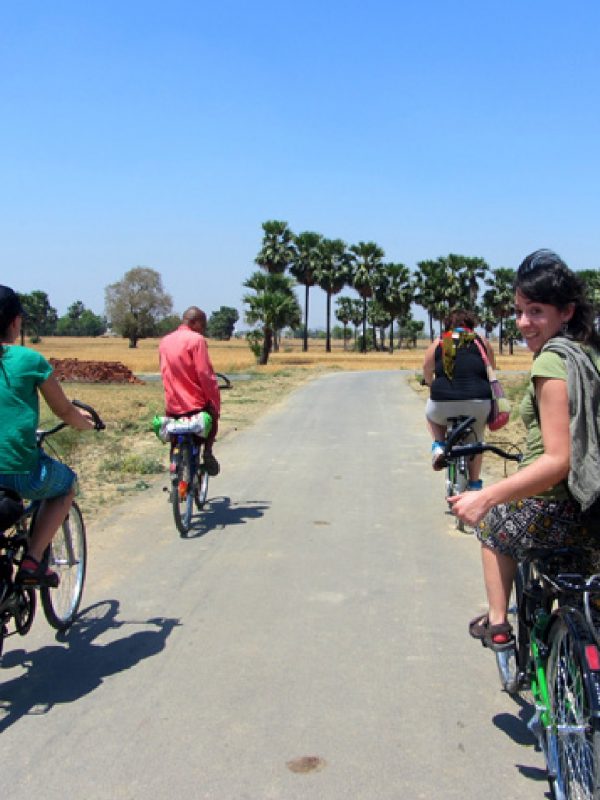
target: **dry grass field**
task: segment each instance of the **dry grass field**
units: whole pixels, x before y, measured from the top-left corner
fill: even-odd
[[[420,370],[427,341],[421,339],[416,349],[402,349],[390,354],[374,352],[364,354],[344,350],[341,342],[333,341],[331,353],[325,353],[325,340],[310,340],[308,352],[303,353],[301,340],[283,340],[280,351],[272,354],[266,367],[257,368],[254,357],[244,339],[234,339],[228,342],[209,340],[209,348],[215,371],[227,373],[238,373],[258,369],[262,372],[267,373],[290,367],[319,367],[350,370],[405,369]],[[130,349],[126,340],[114,337],[87,338],[67,337],[47,337],[35,347],[47,357],[66,358],[77,358],[85,360],[120,361],[136,373],[154,373],[158,371],[158,339],[145,339],[140,341],[137,348]],[[515,370],[528,369],[531,362],[531,355],[527,349],[517,347],[513,355],[497,356],[498,368],[502,370]]]
[[[69,429],[55,437],[58,454],[76,469],[80,478],[80,503],[88,517],[100,515],[124,497],[156,486],[156,477],[166,472],[168,449],[151,432],[151,421],[155,413],[163,413],[163,396],[160,381],[148,380],[140,385],[64,383],[65,392],[96,407],[108,425],[106,432],[79,434]],[[283,401],[288,393],[307,380],[330,370],[410,370],[419,375],[427,342],[423,342],[415,349],[386,353],[362,354],[344,350],[340,342],[333,343],[333,353],[325,353],[325,343],[320,340],[310,341],[308,353],[303,353],[301,341],[284,340],[278,353],[273,353],[267,367],[257,367],[252,353],[244,340],[225,342],[210,340],[209,347],[215,371],[251,378],[234,380],[232,390],[222,393],[222,413],[219,437],[221,441],[251,423],[269,408]],[[157,339],[142,340],[136,349],[130,349],[126,340],[115,338],[86,338],[48,337],[34,347],[48,357],[122,362],[136,374],[149,375],[158,371]],[[531,361],[529,353],[520,349],[512,357],[507,355],[498,359],[500,368],[506,370],[527,370]],[[47,411],[43,415],[43,424],[51,422]],[[412,380],[415,390],[423,393],[416,380]]]

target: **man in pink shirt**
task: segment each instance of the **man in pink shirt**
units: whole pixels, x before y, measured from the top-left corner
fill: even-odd
[[[217,475],[219,471],[219,464],[212,452],[213,444],[216,436],[220,411],[220,394],[216,377],[208,353],[207,343],[204,337],[207,322],[205,313],[193,305],[184,312],[182,324],[173,332],[162,339],[159,346],[160,367],[165,397],[165,410],[167,415],[173,417],[190,416],[201,411],[209,412],[213,420],[211,432],[204,446],[204,464],[209,475]]]

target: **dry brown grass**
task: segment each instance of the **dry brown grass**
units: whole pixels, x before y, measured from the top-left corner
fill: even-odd
[[[235,339],[226,342],[209,339],[209,348],[215,371],[227,373],[245,372],[258,369],[262,372],[278,371],[283,367],[314,367],[353,370],[368,370],[421,369],[424,352],[429,342],[420,340],[416,349],[404,349],[389,353],[370,352],[363,354],[344,349],[341,342],[333,341],[331,353],[325,352],[325,340],[310,340],[308,352],[303,353],[301,340],[283,340],[280,351],[271,355],[267,367],[257,367],[254,357],[245,340]],[[129,348],[126,339],[108,337],[104,338],[46,337],[35,347],[47,357],[66,358],[76,358],[87,360],[119,361],[138,374],[158,372],[158,339],[141,339],[136,349]],[[529,369],[532,354],[521,348],[516,348],[514,355],[497,356],[498,368],[514,370]]]

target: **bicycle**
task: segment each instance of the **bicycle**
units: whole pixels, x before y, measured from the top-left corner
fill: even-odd
[[[84,520],[79,506],[73,502],[68,514],[45,553],[42,564],[58,573],[60,580],[58,587],[54,588],[43,586],[39,587],[41,603],[48,623],[57,630],[64,631],[73,623],[81,602],[86,574],[87,552]],[[15,582],[16,572],[28,549],[29,536],[42,501],[33,501],[25,505],[18,496],[5,490],[12,497],[17,498],[14,520],[0,534],[0,657],[5,638],[16,633],[24,635],[29,631],[34,620],[37,603],[35,588],[25,587]],[[42,448],[46,439],[66,427],[67,423],[62,422],[47,430],[39,430],[36,435],[38,447]],[[96,430],[102,430],[105,426],[94,408],[74,399],[73,404],[91,414]],[[15,630],[9,630],[12,621]]]
[[[455,417],[448,418],[448,424],[444,447],[444,454],[443,459],[446,467],[445,486],[445,494],[446,498],[460,494],[466,490],[469,480],[468,467],[469,456],[463,454],[455,455],[453,448],[457,445],[467,445],[471,439],[476,441],[476,436],[472,426],[474,418],[462,415]],[[465,525],[459,518],[455,517],[456,528],[461,532],[465,532]]]
[[[534,705],[534,715],[527,725],[535,737],[546,761],[548,782],[555,800],[598,800],[600,796],[600,616],[600,575],[585,575],[573,569],[582,551],[570,546],[553,550],[533,550],[518,567],[508,611],[508,619],[513,629],[513,640],[494,649],[502,689],[513,696],[529,691]],[[518,460],[514,455],[482,443],[466,446],[470,452],[494,451],[503,456]]]
[[[206,440],[202,437],[192,432],[177,432],[169,435],[171,445],[169,470],[171,475],[170,501],[172,506],[175,525],[180,534],[185,537],[192,527],[194,504],[199,512],[206,504],[208,492],[209,476],[201,460],[201,452]],[[215,373],[219,381],[219,390],[231,389],[231,380],[222,373]]]

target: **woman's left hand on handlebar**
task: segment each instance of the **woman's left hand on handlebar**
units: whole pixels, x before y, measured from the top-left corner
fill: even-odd
[[[468,525],[474,527],[484,518],[491,506],[482,491],[467,491],[461,494],[453,496],[447,498],[448,502],[453,513],[460,519]]]

